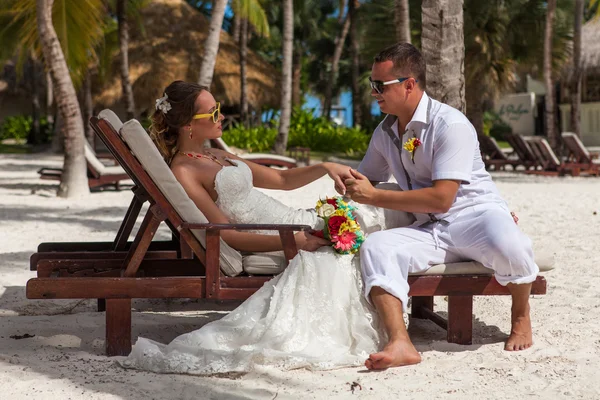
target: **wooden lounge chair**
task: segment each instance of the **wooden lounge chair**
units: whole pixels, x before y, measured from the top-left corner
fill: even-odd
[[[272,166],[290,168],[294,168],[298,166],[298,161],[294,158],[274,154],[258,153],[247,153],[238,155],[243,159],[251,161],[255,163],[267,166]],[[211,139],[211,145],[216,148],[235,154],[235,153],[225,142],[222,138]]]
[[[482,156],[486,169],[504,170],[507,165],[510,165],[514,170],[518,165],[523,165],[523,161],[517,160],[509,159],[499,146],[494,138],[486,135],[478,135],[478,139]]]
[[[538,159],[539,164],[542,166],[542,170],[528,171],[525,172],[531,174],[562,176],[569,174],[573,176],[579,176],[580,174],[593,175],[599,175],[599,170],[592,165],[580,163],[565,163],[561,162],[558,156],[554,152],[546,139],[539,136],[528,136],[525,139]]]
[[[514,134],[505,134],[504,136],[506,140],[513,149],[514,152],[517,156],[526,170],[531,169],[529,168],[535,169],[539,166],[537,157],[533,152],[531,148],[522,135],[518,134]]]
[[[92,147],[86,140],[84,148],[87,167],[88,183],[90,188],[94,188],[109,185],[113,185],[117,191],[120,189],[120,181],[129,179],[129,177],[122,167],[117,165],[111,166],[106,166],[96,155]],[[62,175],[63,170],[60,168],[42,168],[37,172],[40,174],[40,178],[46,180],[60,180]]]
[[[572,164],[570,163],[581,164],[588,167],[586,169],[595,170],[600,169],[600,160],[598,160],[599,153],[590,152],[583,144],[577,135],[571,132],[563,132],[561,136],[566,147],[569,153],[567,157],[567,163]]]
[[[175,298],[246,299],[275,274],[281,271],[296,252],[292,231],[309,227],[288,225],[218,225],[208,223],[177,181],[142,127],[135,121],[128,122],[121,130],[124,141],[105,119],[92,118],[92,127],[108,141],[117,153],[117,157],[138,187],[146,191],[150,207],[125,260],[44,260],[49,276],[31,279],[27,284],[27,297],[33,299],[56,298],[106,298],[106,348],[109,355],[129,354],[131,346],[131,298]],[[447,330],[448,342],[470,344],[472,339],[472,315],[473,295],[509,295],[508,290],[497,283],[490,270],[475,262],[465,262],[445,265],[438,265],[423,273],[409,277],[413,317],[430,319]],[[219,238],[222,229],[278,230],[285,247],[283,254],[258,254],[242,255]],[[171,260],[149,260],[144,258],[155,231],[162,220],[179,233],[181,257]],[[448,321],[433,312],[433,296],[448,296]],[[545,294],[547,281],[541,276],[533,283],[532,294]],[[549,270],[551,262],[537,261],[542,270]],[[84,271],[88,276],[80,277]]]

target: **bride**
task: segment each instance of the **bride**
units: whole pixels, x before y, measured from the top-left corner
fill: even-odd
[[[180,336],[167,345],[139,337],[131,353],[121,364],[126,367],[168,373],[208,374],[251,371],[257,367],[328,369],[363,365],[370,354],[379,351],[387,341],[384,329],[380,327],[374,310],[364,298],[358,256],[335,254],[328,241],[304,231],[294,234],[299,252],[282,273],[267,283],[245,302],[222,319],[209,323],[198,330]],[[305,224],[321,230],[323,224],[314,211],[293,209],[258,191],[254,187],[289,190],[301,187],[323,176],[349,167],[337,164],[326,163],[287,170],[278,170],[258,165],[223,151],[203,148],[203,141],[220,137],[222,116],[219,105],[205,88],[192,83],[175,81],[166,88],[164,96],[157,101],[150,130],[152,138],[186,192],[211,223],[256,223]],[[239,251],[265,252],[282,250],[282,245],[278,235],[225,230],[222,234],[223,240]],[[365,234],[385,228],[385,218],[381,209],[356,204],[359,222]],[[335,186],[343,191],[343,182],[337,180]],[[315,192],[315,202],[320,195]]]

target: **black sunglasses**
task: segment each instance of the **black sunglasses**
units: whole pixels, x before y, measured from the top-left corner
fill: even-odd
[[[373,81],[370,76],[369,79],[371,89],[375,90],[378,94],[382,94],[384,90],[384,86],[399,83],[401,83],[411,78],[409,77],[399,78],[392,80],[384,82],[382,81]],[[415,80],[416,83],[419,80]]]

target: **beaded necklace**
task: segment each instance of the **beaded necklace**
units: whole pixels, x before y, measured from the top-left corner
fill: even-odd
[[[197,153],[186,152],[182,152],[180,151],[179,153],[188,157],[196,159],[200,159],[205,158],[217,163],[222,166],[225,166],[218,159],[217,157],[212,154],[208,152],[207,153],[206,155]]]

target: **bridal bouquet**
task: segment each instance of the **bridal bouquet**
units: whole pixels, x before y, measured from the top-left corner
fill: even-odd
[[[332,198],[327,198],[324,200],[319,199],[316,206],[316,213],[325,221],[325,226],[323,230],[314,232],[313,234],[331,241],[333,247],[339,254],[352,254],[357,252],[360,246],[364,242],[365,237],[352,212],[356,209],[353,206],[348,204],[340,195]]]

